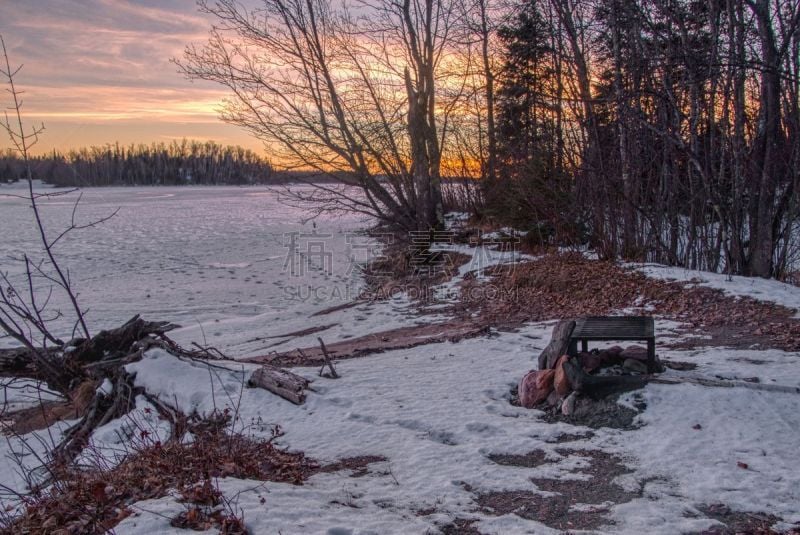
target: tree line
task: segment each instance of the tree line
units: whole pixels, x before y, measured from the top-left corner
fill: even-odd
[[[378,0],[343,4],[329,0],[261,0],[253,11],[232,0],[200,1],[201,9],[216,19],[206,45],[188,47],[179,65],[188,78],[215,81],[231,91],[222,119],[243,127],[275,149],[281,160],[337,178],[343,187],[326,186],[313,193],[297,192],[297,201],[321,210],[351,210],[366,213],[397,230],[442,228],[444,209],[470,209],[475,215],[526,228],[544,244],[589,246],[604,258],[662,262],[685,267],[763,276],[782,276],[797,259],[800,93],[800,7],[796,0]]]
[[[33,177],[57,186],[73,187],[137,185],[236,185],[268,183],[278,179],[269,161],[251,150],[233,146],[225,146],[212,142],[183,141],[179,142],[144,144],[124,146],[117,144],[71,150],[65,153],[54,152],[49,154],[31,157],[30,162]],[[13,181],[25,177],[25,164],[16,152],[8,151],[0,156],[0,180]]]
[[[528,0],[498,29],[497,36],[504,60],[498,76],[497,176],[487,182],[487,209],[498,218],[513,218],[519,214],[536,223],[548,240],[587,242],[604,257],[654,261],[693,268],[763,276],[782,276],[797,259],[798,191],[800,172],[800,5],[790,0],[595,0]]]

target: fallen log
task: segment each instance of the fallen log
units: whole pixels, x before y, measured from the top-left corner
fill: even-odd
[[[330,358],[334,358],[338,361],[397,349],[403,349],[447,341],[455,342],[463,339],[487,334],[490,328],[486,325],[478,323],[455,322],[440,323],[402,327],[327,344],[326,348]],[[281,353],[273,352],[269,354],[240,359],[241,362],[282,366],[322,366],[325,361],[325,354],[320,346],[311,346]]]
[[[538,359],[538,365],[540,370],[551,369],[555,368],[555,364],[560,357],[568,352],[569,347],[570,337],[575,327],[575,321],[571,320],[561,320],[554,328],[552,333],[551,340],[547,347],[543,350]]]
[[[255,370],[248,381],[248,386],[260,388],[267,390],[297,405],[303,404],[306,397],[305,391],[310,387],[310,381],[300,376],[283,369],[265,363],[261,368]]]
[[[0,375],[20,377],[36,377],[36,369],[34,361],[28,348],[15,348],[11,349],[0,349]]]
[[[114,358],[128,354],[133,344],[150,335],[161,336],[179,326],[164,321],[154,322],[145,321],[136,315],[120,327],[114,329],[101,331],[92,338],[83,342],[72,352],[68,356],[67,362],[75,366],[80,366],[87,363],[99,361],[105,359]]]

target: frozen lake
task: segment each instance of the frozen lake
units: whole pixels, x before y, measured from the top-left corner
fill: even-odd
[[[261,187],[135,187],[85,189],[78,214],[79,223],[95,219],[119,209],[118,215],[98,227],[76,231],[57,246],[57,258],[68,269],[92,330],[115,327],[138,312],[148,319],[173,321],[187,328],[176,335],[183,342],[195,341],[230,348],[243,342],[242,336],[279,334],[284,327],[290,329],[313,311],[349,301],[359,288],[358,263],[366,260],[370,252],[364,247],[372,241],[357,233],[370,223],[361,216],[321,216],[313,222],[303,222],[310,214],[281,203],[277,192]],[[31,211],[24,199],[13,197],[23,185],[0,186],[0,268],[18,282],[21,273],[18,258],[24,251],[42,256]],[[57,198],[40,201],[43,216],[53,236],[68,226],[74,198]],[[10,345],[6,338],[0,344]]]

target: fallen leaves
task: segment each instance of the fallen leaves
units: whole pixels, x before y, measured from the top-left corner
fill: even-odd
[[[609,314],[623,310],[661,316],[692,326],[696,331],[718,337],[710,343],[750,346],[754,343],[789,351],[800,351],[800,321],[793,318],[793,311],[782,306],[745,297],[728,296],[716,289],[650,278],[638,271],[623,268],[612,262],[589,260],[577,252],[546,255],[513,267],[503,266],[488,271],[493,277],[489,283],[474,279],[462,282],[461,300],[452,311],[472,319],[476,313],[486,322],[500,326],[517,326],[525,322]],[[475,291],[481,284],[493,286],[492,298],[485,298],[487,291]]]

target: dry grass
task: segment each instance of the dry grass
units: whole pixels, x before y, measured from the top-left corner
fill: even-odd
[[[269,439],[251,437],[227,431],[226,419],[222,418],[189,427],[193,440],[187,443],[173,441],[163,444],[151,437],[147,430],[142,430],[137,443],[127,458],[110,470],[71,467],[58,470],[53,486],[25,497],[23,513],[0,530],[4,533],[41,533],[46,532],[98,534],[107,532],[132,513],[130,504],[143,500],[165,496],[172,490],[178,490],[189,503],[207,505],[221,498],[209,485],[214,478],[230,477],[301,484],[317,465],[299,453],[289,452],[274,446],[274,439],[282,434],[277,427]],[[174,521],[202,526],[209,522],[228,533],[239,533],[240,522],[231,514],[201,515],[189,507],[183,520]]]

